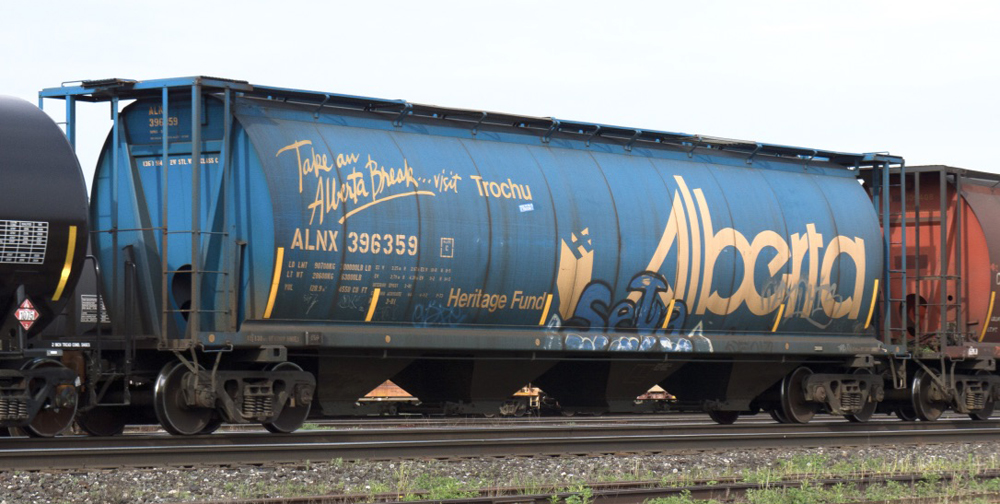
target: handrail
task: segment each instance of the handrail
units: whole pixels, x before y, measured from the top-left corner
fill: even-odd
[[[884,153],[851,153],[690,134],[609,125],[591,122],[556,120],[551,118],[499,113],[413,103],[403,100],[392,100],[334,93],[255,85],[243,81],[201,76],[188,77],[139,81],[112,79],[101,81],[82,81],[80,85],[44,89],[39,94],[39,98],[100,102],[112,99],[140,99],[157,97],[166,89],[189,89],[198,85],[204,94],[216,94],[233,91],[241,97],[309,106],[315,115],[337,109],[384,115],[397,127],[401,127],[403,118],[408,116],[467,125],[473,137],[483,125],[539,132],[538,137],[549,131],[580,139],[588,144],[599,139],[612,143],[627,144],[636,131],[643,131],[632,143],[657,144],[685,149],[692,146],[709,150],[761,155],[794,160],[825,160],[848,169],[859,167],[873,167],[892,157]]]

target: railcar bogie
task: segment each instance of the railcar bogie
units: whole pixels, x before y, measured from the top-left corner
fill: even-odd
[[[751,381],[758,382],[757,388],[767,387],[750,402],[752,412],[761,409],[769,413],[772,418],[780,423],[808,423],[818,412],[845,417],[852,421],[863,422],[869,419],[884,396],[884,384],[881,376],[875,373],[874,361],[867,358],[859,358],[841,363],[814,361],[807,361],[797,364],[787,364],[770,370],[770,375],[765,379],[763,375]]]
[[[860,380],[852,385],[851,393],[857,394],[849,411],[842,411],[841,414],[851,422],[862,423],[869,421],[878,407],[878,403],[885,399],[884,382],[881,376],[877,376],[871,368],[857,368],[852,372]]]

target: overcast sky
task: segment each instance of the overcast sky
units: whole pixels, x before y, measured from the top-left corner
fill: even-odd
[[[0,22],[0,92],[36,102],[38,90],[68,81],[112,77],[147,79],[201,74],[247,80],[253,83],[619,125],[851,152],[887,151],[905,157],[908,164],[942,164],[1000,173],[996,150],[1000,136],[1000,1],[814,1],[554,2],[532,1],[485,2],[267,1],[18,1],[4,0]],[[110,125],[106,106],[80,106],[78,151],[88,179]],[[61,102],[47,105],[61,121]]]

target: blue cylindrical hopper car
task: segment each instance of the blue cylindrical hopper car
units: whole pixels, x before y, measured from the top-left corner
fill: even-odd
[[[912,349],[890,331],[894,318],[879,317],[899,294],[885,298],[887,250],[878,209],[897,157],[814,150],[682,134],[269,87],[216,78],[194,77],[151,81],[104,80],[45,90],[41,96],[67,100],[69,110],[79,101],[109,101],[118,112],[95,173],[90,208],[91,235],[113,334],[87,338],[85,388],[79,423],[91,433],[117,433],[123,422],[152,416],[173,434],[209,432],[221,422],[260,422],[275,433],[296,430],[309,415],[363,414],[358,398],[389,378],[428,406],[455,413],[494,413],[529,381],[569,411],[625,411],[648,388],[659,384],[678,398],[678,407],[705,410],[722,423],[763,409],[782,421],[806,422],[819,410],[866,421],[880,404],[905,404],[894,365]],[[995,376],[968,373],[963,388],[980,390],[974,411],[992,410]]]
[[[828,162],[760,158],[750,166],[744,154],[704,153],[691,158],[683,151],[591,143],[558,137],[545,142],[525,132],[482,129],[473,136],[465,124],[408,117],[399,124],[329,107],[316,119],[312,109],[273,100],[234,99],[230,139],[225,141],[223,103],[205,99],[198,202],[192,206],[191,101],[173,100],[168,155],[161,147],[159,98],[138,101],[123,111],[117,149],[110,143],[103,153],[94,185],[92,218],[96,228],[124,230],[95,235],[105,271],[113,271],[112,250],[130,246],[151,256],[150,270],[161,264],[162,234],[151,230],[165,222],[170,231],[166,257],[170,339],[185,338],[187,314],[177,313],[191,302],[192,232],[186,232],[196,208],[204,252],[240,251],[238,276],[236,314],[228,313],[227,276],[201,273],[201,332],[230,330],[228,317],[259,332],[277,334],[317,324],[317,333],[375,322],[410,326],[465,326],[522,329],[518,334],[499,331],[489,343],[468,337],[404,345],[474,349],[619,350],[676,351],[691,346],[674,338],[650,340],[644,337],[685,335],[696,327],[703,334],[781,334],[828,337],[871,337],[865,327],[875,281],[881,272],[880,229],[874,209],[852,172]],[[223,253],[205,253],[201,270],[224,270],[233,257]],[[565,327],[594,338],[543,337]],[[664,327],[666,307],[674,301],[675,319]],[[333,334],[321,341],[321,346],[341,346]],[[112,170],[116,153],[122,168]]]
[[[631,360],[691,352],[726,355],[748,353],[794,354],[826,345],[825,354],[852,354],[879,346],[868,322],[882,259],[878,218],[854,172],[831,160],[761,155],[753,159],[747,151],[664,145],[636,131],[637,142],[587,127],[536,119],[548,131],[524,125],[531,119],[490,117],[475,126],[460,112],[416,113],[405,104],[333,97],[326,103],[245,95],[191,97],[167,92],[141,97],[124,109],[101,158],[95,179],[91,217],[108,292],[124,292],[131,273],[140,292],[113,297],[112,313],[125,313],[130,303],[138,321],[165,346],[231,344],[234,348],[276,346],[297,354],[307,347],[320,358],[304,365],[318,373],[320,406],[332,414],[389,377],[428,402],[449,402],[468,411],[491,407],[529,381],[537,381],[566,406],[602,408],[608,400],[629,400],[671,373],[663,365],[644,371]],[[571,382],[593,380],[607,383],[620,366],[641,377],[627,390],[579,394]],[[341,353],[361,350],[395,354],[386,360]],[[595,354],[608,362],[609,370],[590,369]],[[512,352],[532,352],[537,358],[508,361]],[[338,385],[345,369],[357,387]],[[395,118],[379,111],[398,108]],[[583,355],[579,362],[558,356]]]

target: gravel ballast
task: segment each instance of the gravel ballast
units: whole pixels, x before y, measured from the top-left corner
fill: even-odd
[[[40,472],[0,472],[0,504],[43,503],[153,503],[298,496],[344,493],[374,494],[388,492],[404,493],[430,487],[473,489],[494,487],[558,485],[572,487],[588,482],[623,480],[676,480],[684,478],[707,478],[788,467],[789,461],[797,461],[800,472],[813,465],[866,468],[869,472],[877,465],[899,470],[911,467],[931,469],[960,464],[996,467],[1000,443],[980,443],[915,446],[877,446],[840,449],[762,449],[726,452],[703,452],[680,454],[516,458],[504,459],[487,458],[446,461],[313,461],[294,466],[256,467],[133,469],[108,471]]]

